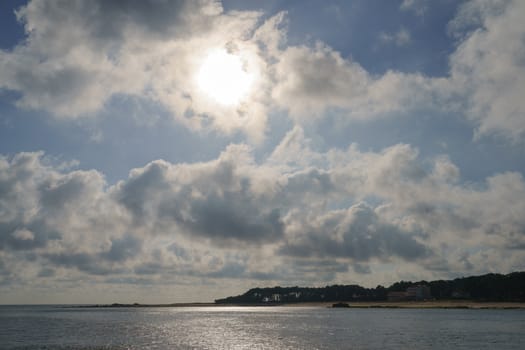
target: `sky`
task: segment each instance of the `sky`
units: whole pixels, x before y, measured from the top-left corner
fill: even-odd
[[[128,302],[157,303],[211,301],[259,286],[322,286],[336,284],[385,285],[401,280],[434,280],[489,273],[507,273],[525,269],[525,1],[515,0],[409,0],[199,1],[9,0],[0,2],[0,304],[27,303],[97,303]]]

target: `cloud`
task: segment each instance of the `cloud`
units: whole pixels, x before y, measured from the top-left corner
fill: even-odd
[[[121,238],[115,238],[111,240],[111,246],[108,252],[101,254],[101,256],[111,261],[124,261],[130,258],[132,258],[139,254],[142,246],[142,242],[137,238],[133,236],[128,234]]]
[[[400,6],[400,10],[405,11],[411,11],[415,13],[416,15],[421,17],[425,14],[428,9],[428,7],[427,0],[403,0],[403,1]]]
[[[3,282],[9,285],[20,283],[25,278],[44,276],[49,279],[78,279],[87,274],[100,281],[141,281],[146,274],[151,283],[194,283],[199,278],[240,280],[293,281],[299,284],[317,281],[335,281],[354,273],[371,276],[392,262],[417,276],[447,276],[458,271],[482,271],[489,268],[479,254],[506,254],[510,259],[500,269],[518,268],[525,244],[525,223],[520,213],[525,210],[525,180],[517,173],[496,174],[476,186],[461,183],[459,169],[445,156],[422,160],[414,147],[400,144],[375,152],[362,152],[354,145],[345,150],[331,149],[324,153],[316,152],[302,129],[295,127],[269,157],[258,164],[254,159],[251,148],[245,145],[231,145],[216,159],[207,162],[174,164],[158,160],[131,171],[128,178],[109,186],[99,172],[69,169],[51,162],[41,153],[22,153],[0,161],[0,253]],[[299,162],[291,162],[292,154],[305,154]],[[11,276],[21,276],[17,283]]]
[[[240,130],[256,141],[263,139],[269,113],[279,109],[291,117],[294,125],[273,150],[254,149],[243,143],[229,145],[216,158],[204,162],[182,163],[154,160],[130,171],[129,176],[111,185],[98,170],[80,170],[58,163],[40,151],[0,157],[0,285],[15,286],[35,280],[75,283],[89,275],[91,281],[103,283],[133,283],[188,284],[219,279],[254,281],[292,281],[299,283],[346,280],[357,274],[368,280],[396,277],[392,263],[415,278],[445,277],[463,272],[522,269],[525,256],[525,179],[517,172],[500,172],[475,183],[464,183],[460,168],[446,154],[424,159],[413,145],[399,144],[368,152],[355,145],[318,151],[303,125],[335,113],[342,121],[384,118],[435,111],[469,119],[481,135],[500,133],[517,141],[525,129],[521,99],[523,81],[523,26],[517,14],[524,12],[520,2],[467,2],[449,28],[459,42],[450,60],[450,75],[438,78],[393,71],[373,75],[356,61],[323,44],[286,46],[286,13],[280,13],[260,24],[260,12],[224,12],[218,2],[176,2],[173,12],[165,3],[124,2],[117,8],[114,3],[73,1],[62,4],[44,1],[31,2],[18,13],[28,32],[28,38],[10,51],[0,51],[0,80],[3,88],[19,92],[19,106],[46,110],[62,119],[94,116],[115,96],[132,95],[155,101],[171,111],[176,120],[192,129],[211,128],[232,135]],[[195,89],[191,76],[211,45],[239,54],[246,65],[260,70],[260,80],[249,101],[234,108],[216,107]],[[417,2],[403,1],[407,9]],[[387,41],[397,40],[397,35],[389,34]]]
[[[187,234],[210,239],[220,242],[231,239],[250,243],[279,239],[282,235],[281,215],[278,206],[268,206],[262,195],[252,188],[256,185],[250,175],[252,161],[245,146],[231,146],[215,161],[207,164],[175,165],[159,161],[151,163],[143,169],[135,169],[132,173],[130,179],[117,185],[114,194],[118,201],[124,205],[136,219],[143,223],[155,222],[157,226],[165,226],[174,225]]]
[[[498,0],[494,1],[480,0],[476,0],[472,1],[466,1],[460,5],[455,16],[448,24],[449,34],[457,38],[467,38],[472,32],[481,27],[483,27],[484,22],[487,17],[496,17],[501,16],[512,1],[513,0]]]
[[[390,70],[380,77],[373,77],[358,63],[341,57],[340,53],[320,43],[313,48],[305,47],[287,47],[276,66],[276,83],[272,91],[272,96],[280,107],[289,111],[294,119],[301,123],[312,118],[323,118],[326,112],[332,110],[340,111],[347,120],[363,120],[394,115],[422,109],[431,110],[436,108],[443,110],[442,102],[450,97],[449,82],[443,78],[429,78],[419,74],[407,74]]]
[[[20,254],[26,254],[26,260],[40,256],[55,265],[64,266],[75,266],[81,270],[94,272],[111,271],[109,267],[102,268],[100,257],[109,260],[124,256],[126,251],[123,246],[124,241],[119,240],[126,226],[126,216],[118,214],[121,210],[108,197],[105,192],[106,183],[102,175],[96,171],[64,170],[63,164],[54,164],[41,153],[20,153],[11,158],[1,157],[0,162],[0,249],[7,252],[20,251]],[[107,238],[111,246],[106,254],[96,255],[105,250]]]
[[[401,28],[396,32],[391,34],[383,32],[380,34],[379,38],[382,43],[386,45],[387,44],[393,44],[399,47],[406,46],[411,42],[411,36],[409,31],[405,28]]]
[[[397,257],[407,260],[421,259],[429,254],[426,247],[415,239],[413,232],[406,232],[392,224],[382,222],[373,209],[363,203],[359,203],[345,210],[332,211],[318,217],[313,217],[313,222],[290,224],[294,232],[281,250],[282,254],[302,257],[315,256],[323,258],[330,257],[342,257],[349,258],[356,262],[366,262],[373,258],[386,259]]]
[[[525,43],[523,39],[525,32],[525,25],[519,15],[525,11],[524,3],[520,1],[502,1],[490,3],[485,1],[468,2],[462,9],[458,18],[453,24],[454,29],[472,23],[480,23],[476,30],[469,32],[450,58],[451,66],[451,79],[459,89],[463,90],[468,100],[466,111],[467,117],[476,123],[478,135],[494,133],[502,134],[517,141],[525,130],[525,107],[520,98],[525,94]],[[472,19],[473,15],[477,20]]]
[[[109,268],[99,261],[96,256],[86,253],[70,253],[63,252],[59,253],[44,254],[44,257],[52,264],[56,266],[70,268],[75,268],[82,272],[94,275],[107,275],[111,273],[118,274],[119,270]]]
[[[523,56],[525,27],[519,15],[524,11],[522,1],[470,1],[461,6],[456,17],[449,23],[449,31],[459,39],[457,47],[450,57],[450,74],[443,77],[428,77],[422,74],[390,71],[378,76],[371,75],[358,63],[349,58],[343,58],[339,52],[321,43],[312,47],[300,46],[289,46],[284,49],[275,67],[275,84],[272,91],[272,96],[279,107],[289,111],[296,122],[301,123],[336,112],[342,116],[341,120],[362,120],[432,112],[444,113],[471,120],[478,136],[496,134],[517,141],[525,130],[523,105],[519,97],[525,94],[524,88],[525,71]],[[381,40],[386,43],[407,44],[411,36],[402,29],[394,34],[382,33]],[[401,8],[410,8],[422,3],[406,0]]]
[[[18,229],[12,233],[12,235],[16,240],[27,241],[32,241],[35,239],[34,234],[30,231],[26,229]]]
[[[462,183],[459,168],[445,155],[422,160],[417,149],[409,145],[398,144],[376,152],[362,151],[354,144],[347,149],[330,149],[325,152],[315,151],[304,130],[296,125],[268,157],[256,161],[251,147],[243,144],[230,145],[215,159],[206,162],[174,163],[158,160],[132,170],[129,177],[109,186],[100,172],[75,170],[53,162],[42,153],[22,153],[0,159],[0,258],[4,284],[22,283],[25,278],[44,276],[51,279],[76,280],[88,274],[98,281],[119,279],[131,281],[145,275],[160,283],[189,283],[203,277],[222,279],[308,282],[318,280],[335,281],[354,273],[373,276],[393,262],[415,276],[446,276],[461,271],[520,268],[525,246],[525,222],[521,214],[525,209],[525,180],[517,172],[498,173],[477,184]],[[509,256],[509,261],[499,264],[490,258],[482,259],[480,254]],[[43,266],[51,271],[42,272]]]
[[[355,96],[363,94],[368,84],[369,77],[365,70],[357,64],[346,61],[335,51],[323,45],[319,45],[315,48],[301,47],[289,47],[284,51],[276,68],[277,83],[273,90],[272,95],[279,104],[290,109],[292,113],[299,114],[312,109],[317,112],[321,112],[325,105],[344,105]]]
[[[17,15],[25,27],[27,39],[11,50],[0,52],[0,87],[19,92],[18,106],[31,109],[49,111],[52,116],[63,119],[83,118],[97,115],[116,96],[124,95],[139,96],[159,103],[173,113],[174,119],[190,128],[213,127],[227,134],[241,129],[255,139],[260,139],[264,133],[266,118],[264,105],[261,101],[264,97],[258,84],[264,84],[264,76],[259,79],[250,98],[250,106],[220,107],[196,87],[195,74],[210,49],[222,48],[239,55],[245,67],[255,73],[259,72],[260,61],[256,44],[248,40],[253,33],[260,14],[253,12],[224,13],[220,2],[212,0],[163,2],[130,0],[117,3],[102,1],[87,2],[79,1],[60,3],[49,1],[32,1],[18,10]]]
[[[11,50],[0,52],[0,80],[2,88],[19,92],[18,106],[48,111],[55,117],[66,119],[95,116],[116,97],[124,95],[136,96],[157,103],[168,110],[176,121],[193,130],[212,128],[228,135],[241,131],[256,144],[264,140],[269,114],[278,109],[285,110],[298,125],[336,112],[344,120],[365,120],[420,113],[436,112],[468,118],[481,135],[497,133],[516,141],[525,129],[522,116],[524,112],[520,100],[525,72],[522,56],[524,28],[519,14],[523,12],[521,1],[470,1],[460,6],[457,16],[449,23],[449,31],[459,39],[457,48],[450,58],[450,72],[448,76],[434,78],[418,73],[406,73],[390,70],[381,75],[372,75],[357,62],[320,42],[310,46],[286,44],[286,13],[281,12],[261,23],[261,13],[244,11],[225,12],[218,1],[180,1],[173,3],[128,1],[117,5],[99,1],[86,3],[77,1],[60,4],[46,1],[30,2],[17,12],[27,31],[27,39]],[[238,56],[246,70],[258,77],[246,100],[235,106],[220,106],[198,88],[195,76],[210,51],[220,48]],[[383,33],[380,40],[400,46],[410,43],[410,33],[402,27],[397,33]],[[427,5],[426,1],[403,1],[401,9],[423,14]]]

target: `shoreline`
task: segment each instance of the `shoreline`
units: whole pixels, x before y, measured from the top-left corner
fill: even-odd
[[[348,304],[348,308],[375,308],[398,309],[496,309],[500,310],[507,309],[525,309],[525,302],[491,302],[463,300],[459,301],[455,300],[433,300],[431,301],[404,301],[390,302],[386,301],[368,302],[348,302],[344,301],[342,302]],[[321,302],[317,303],[309,303],[287,304],[282,306],[299,306],[326,307],[331,308],[335,302]]]
[[[348,304],[348,308],[374,308],[397,309],[495,309],[499,310],[510,309],[525,309],[525,302],[500,302],[461,300],[434,300],[430,301],[404,301],[390,302],[386,301],[368,302],[342,301],[344,303]],[[67,307],[100,308],[136,308],[159,307],[167,307],[182,308],[187,307],[191,308],[198,307],[294,307],[317,308],[330,308],[337,302],[310,302],[288,303],[269,303],[247,304],[223,304],[200,302],[192,303],[149,304],[141,304],[137,303],[129,304],[120,303],[106,304],[84,305],[79,306],[72,305]]]

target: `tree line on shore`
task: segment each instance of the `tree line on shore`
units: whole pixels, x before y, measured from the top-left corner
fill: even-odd
[[[492,273],[483,275],[458,278],[451,280],[420,281],[416,282],[406,281],[399,281],[388,287],[378,286],[374,288],[367,288],[357,285],[334,285],[322,287],[279,287],[253,288],[241,295],[228,297],[214,301],[219,304],[244,304],[277,303],[320,302],[353,301],[387,301],[389,292],[404,292],[411,286],[422,285],[430,288],[431,298],[436,300],[463,299],[482,301],[525,301],[525,272],[514,272],[506,275]]]

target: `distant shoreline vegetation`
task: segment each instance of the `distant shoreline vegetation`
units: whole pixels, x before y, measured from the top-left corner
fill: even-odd
[[[464,300],[494,302],[525,302],[525,272],[514,272],[506,275],[492,273],[479,276],[464,277],[451,280],[420,281],[416,282],[406,281],[397,282],[388,287],[384,287],[380,285],[375,288],[367,288],[357,285],[334,285],[323,287],[279,287],[253,288],[241,295],[228,297],[215,300],[215,304],[240,304],[245,305],[306,303],[311,302],[337,302],[344,301],[348,302],[403,301],[446,300]]]

